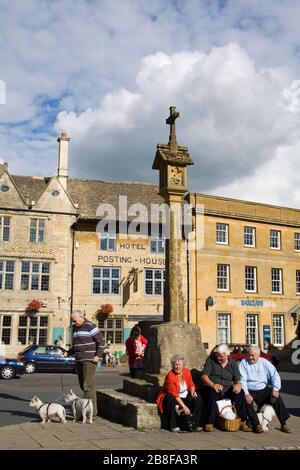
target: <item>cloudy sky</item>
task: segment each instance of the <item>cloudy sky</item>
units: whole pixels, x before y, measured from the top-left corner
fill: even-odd
[[[195,164],[189,171],[190,190],[290,206],[300,208],[300,33],[300,0],[19,0],[0,0],[0,160],[9,162],[10,172],[17,174],[53,175],[57,166],[57,134],[65,130],[70,136],[70,176],[75,177],[157,182],[158,174],[151,169],[157,143],[168,143],[168,128],[165,124],[169,106],[174,104],[182,115],[177,121],[178,144],[188,145]],[[6,105],[4,101],[4,83],[6,91]]]

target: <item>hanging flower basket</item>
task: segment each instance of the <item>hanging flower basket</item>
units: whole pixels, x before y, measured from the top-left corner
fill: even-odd
[[[105,320],[108,318],[109,314],[113,312],[113,306],[110,304],[102,304],[96,312],[96,316],[95,314],[97,320]]]
[[[26,308],[26,314],[34,314],[36,313],[43,307],[43,303],[41,301],[37,300],[33,300],[29,302]]]

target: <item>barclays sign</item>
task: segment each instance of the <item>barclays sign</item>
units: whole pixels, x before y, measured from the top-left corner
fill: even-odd
[[[249,306],[258,307],[262,307],[264,306],[264,302],[261,300],[251,300],[247,299],[245,300],[241,300],[241,306]]]

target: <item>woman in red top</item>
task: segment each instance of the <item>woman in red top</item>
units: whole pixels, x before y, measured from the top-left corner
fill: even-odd
[[[140,328],[137,325],[132,328],[129,338],[126,341],[126,348],[129,358],[129,368],[131,377],[134,377],[136,374],[136,372],[142,370],[144,365],[143,362],[144,354],[146,347],[148,343],[148,340],[142,336]]]
[[[180,430],[178,423],[178,411],[182,411],[187,415],[192,415],[193,429],[195,431],[202,431],[202,398],[196,393],[190,370],[184,367],[185,358],[180,355],[176,355],[171,358],[172,369],[166,376],[163,389],[159,393],[156,400],[159,410],[163,417],[170,431],[175,432],[179,432]]]

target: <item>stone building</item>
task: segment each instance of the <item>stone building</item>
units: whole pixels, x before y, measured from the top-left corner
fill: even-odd
[[[0,165],[0,339],[5,345],[7,355],[13,355],[32,341],[42,344],[54,342],[60,334],[66,345],[70,342],[70,312],[76,308],[83,310],[88,318],[98,322],[107,340],[111,340],[115,350],[124,350],[124,343],[132,326],[142,320],[161,321],[163,312],[165,241],[161,233],[161,219],[151,228],[149,224],[152,205],[160,206],[163,202],[158,186],[145,183],[73,179],[68,177],[68,137],[64,133],[58,138],[59,146],[57,174],[49,178],[10,175],[7,164]],[[244,343],[257,343],[265,349],[269,342],[278,350],[284,350],[299,333],[300,291],[300,211],[293,209],[200,194],[188,193],[185,200],[193,207],[193,221],[191,228],[204,242],[182,256],[181,265],[186,320],[201,327],[203,341],[209,349],[219,342]],[[108,224],[105,229],[99,225],[100,216],[105,214],[105,209],[115,208],[115,213],[107,216]],[[41,301],[41,306],[37,312],[28,311],[28,304],[33,300]],[[134,204],[143,204],[144,212],[138,219],[134,212],[139,208]],[[112,311],[107,315],[104,310],[97,316],[102,305],[111,307]],[[135,237],[130,233],[131,224],[137,229]],[[125,200],[127,208],[125,215],[122,204]]]

